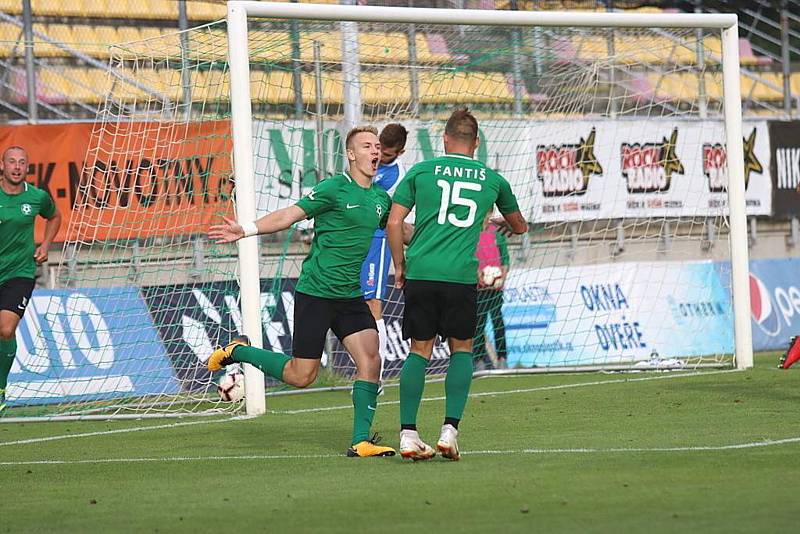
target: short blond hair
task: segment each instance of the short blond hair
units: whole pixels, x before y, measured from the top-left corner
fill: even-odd
[[[372,126],[365,125],[363,126],[357,126],[351,129],[347,134],[346,139],[345,145],[348,150],[351,146],[351,141],[354,136],[360,133],[371,133],[378,137],[378,131],[376,127]]]

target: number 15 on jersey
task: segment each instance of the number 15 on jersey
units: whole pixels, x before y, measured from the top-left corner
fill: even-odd
[[[443,225],[449,222],[453,226],[465,228],[474,225],[477,209],[476,201],[462,196],[462,191],[482,191],[482,185],[478,183],[456,181],[451,185],[449,181],[439,179],[436,183],[442,191],[437,223]],[[466,206],[469,210],[466,219],[458,219],[454,213],[448,213],[448,209],[451,206]]]

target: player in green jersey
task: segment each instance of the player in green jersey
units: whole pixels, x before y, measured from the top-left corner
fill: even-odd
[[[60,227],[61,217],[50,195],[45,191],[25,182],[28,164],[27,152],[21,147],[13,146],[4,150],[0,162],[1,167],[0,192],[0,412],[5,408],[5,391],[9,374],[16,355],[16,329],[30,301],[35,282],[36,264],[47,260],[49,247]],[[43,242],[37,247],[34,241],[34,222],[37,214],[46,219],[45,233]]]
[[[403,336],[411,339],[410,352],[404,363],[400,377],[401,456],[415,460],[431,458],[435,451],[420,439],[416,427],[417,414],[425,383],[425,368],[431,357],[437,335],[447,338],[450,350],[450,362],[445,380],[446,400],[445,417],[437,447],[443,457],[459,460],[457,440],[458,428],[467,400],[473,372],[472,339],[476,331],[477,267],[476,249],[485,216],[496,204],[503,217],[494,221],[506,232],[525,233],[527,225],[508,182],[498,173],[472,158],[479,142],[477,121],[466,108],[454,111],[446,124],[444,135],[445,156],[418,163],[410,169],[396,191],[387,227],[388,238],[395,267],[396,287],[404,289],[405,305],[403,320]],[[416,207],[415,231],[407,252],[403,248],[402,229],[404,218]]]
[[[208,236],[220,243],[233,242],[243,237],[280,231],[303,219],[315,219],[315,234],[310,251],[303,263],[295,294],[293,346],[293,356],[247,346],[246,339],[238,339],[212,353],[208,361],[208,370],[215,371],[232,363],[249,363],[276,379],[297,387],[306,387],[315,381],[320,365],[327,332],[330,328],[349,352],[357,367],[353,391],[354,420],[352,443],[346,455],[354,457],[395,455],[395,449],[379,445],[369,435],[376,407],[381,363],[376,323],[361,293],[359,274],[376,229],[385,226],[391,204],[389,195],[371,182],[380,158],[380,144],[374,127],[359,127],[351,130],[346,137],[346,149],[350,172],[330,177],[320,182],[309,194],[294,205],[276,211],[242,226],[226,217],[225,224],[211,227]]]

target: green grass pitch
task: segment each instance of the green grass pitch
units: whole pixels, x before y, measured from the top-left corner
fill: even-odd
[[[352,424],[347,391],[269,398],[269,415],[247,420],[195,418],[140,421],[0,424],[0,532],[233,532],[239,530],[278,532],[668,532],[788,532],[798,528],[795,493],[800,476],[800,370],[778,371],[776,354],[758,356],[755,369],[746,372],[556,375],[476,379],[461,428],[462,461],[405,462],[398,458],[351,459],[344,456]],[[443,413],[443,384],[431,383],[426,388],[419,426],[422,437],[434,443]],[[390,444],[397,445],[398,388],[387,388],[374,426]]]

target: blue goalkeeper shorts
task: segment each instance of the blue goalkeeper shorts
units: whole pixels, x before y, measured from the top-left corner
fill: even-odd
[[[385,298],[388,281],[389,267],[391,259],[391,254],[385,234],[385,231],[379,229],[374,234],[370,248],[363,265],[362,266],[360,279],[362,292],[365,300],[378,299]]]

